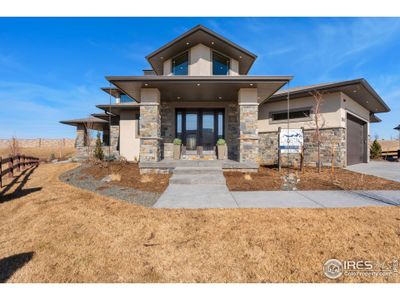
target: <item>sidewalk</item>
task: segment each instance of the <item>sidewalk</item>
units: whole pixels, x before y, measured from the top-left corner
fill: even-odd
[[[400,191],[293,191],[265,191],[243,192],[231,192],[227,190],[226,186],[220,185],[185,185],[176,184],[170,185],[154,206],[160,208],[339,208],[354,207],[377,206],[400,206]]]

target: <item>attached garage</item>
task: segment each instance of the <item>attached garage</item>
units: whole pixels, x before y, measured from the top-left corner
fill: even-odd
[[[364,121],[348,113],[347,114],[347,138],[346,136],[347,144],[347,165],[352,165],[360,163],[368,163],[367,134],[367,123]]]

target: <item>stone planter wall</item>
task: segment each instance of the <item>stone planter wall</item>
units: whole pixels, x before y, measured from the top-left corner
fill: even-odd
[[[344,167],[346,163],[346,132],[345,128],[330,128],[328,129],[321,129],[321,161],[324,166],[330,166],[332,162],[332,150],[334,150],[335,156],[334,165],[338,167]],[[260,163],[268,165],[274,165],[278,163],[278,132],[268,132],[266,133],[260,133]],[[315,130],[304,130],[304,158],[305,164],[315,166],[317,162],[317,144],[315,138]],[[289,155],[289,160],[292,160],[299,164],[299,155]],[[283,164],[286,164],[287,160],[287,155],[285,154],[282,160]]]

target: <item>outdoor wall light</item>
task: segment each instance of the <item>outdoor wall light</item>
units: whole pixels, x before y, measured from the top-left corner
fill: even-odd
[[[252,82],[251,84],[250,82],[250,86],[253,86]]]
[[[218,99],[221,100],[222,98],[223,97],[219,96]]]
[[[186,41],[186,45],[189,45],[191,43],[187,42]]]
[[[197,83],[197,86],[200,86],[200,83]]]
[[[146,84],[145,82],[145,86],[148,86],[147,82]]]
[[[182,97],[178,96],[177,99],[180,100],[181,98]]]

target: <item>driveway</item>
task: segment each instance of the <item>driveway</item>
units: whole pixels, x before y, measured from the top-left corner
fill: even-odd
[[[396,181],[400,181],[400,162],[377,161],[370,161],[369,163],[365,163],[353,165],[347,167],[348,170],[365,174],[370,175],[381,177],[385,179]]]

